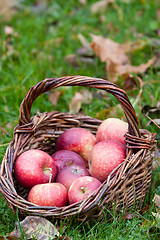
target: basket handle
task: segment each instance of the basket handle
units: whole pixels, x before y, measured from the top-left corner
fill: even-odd
[[[65,77],[55,78],[49,78],[42,81],[38,83],[32,87],[31,88],[26,95],[20,106],[19,121],[19,126],[27,125],[32,123],[30,116],[31,108],[32,105],[34,101],[37,97],[43,93],[61,86],[82,86],[94,88],[101,89],[109,93],[110,93],[116,97],[120,103],[122,107],[128,123],[129,125],[128,133],[134,136],[140,137],[140,133],[138,127],[138,120],[135,113],[133,106],[131,104],[125,91],[120,88],[116,85],[106,80],[99,78],[90,77],[84,76],[63,76]]]

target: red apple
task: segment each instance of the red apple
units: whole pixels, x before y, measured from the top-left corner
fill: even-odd
[[[89,176],[89,174],[88,170],[84,167],[77,165],[72,165],[68,166],[61,170],[57,175],[56,182],[58,182],[62,184],[63,184],[68,190],[70,186],[74,181],[76,179],[83,176]]]
[[[80,155],[75,152],[67,150],[60,150],[58,152],[57,150],[54,154],[53,153],[51,157],[52,157],[55,163],[55,164],[57,167],[58,172],[61,171],[64,167],[72,165],[78,165],[83,167],[87,166],[86,165],[84,161]]]
[[[78,202],[86,198],[87,197],[101,185],[101,182],[97,179],[93,177],[89,176],[83,176],[85,177],[81,177],[75,180],[71,185],[68,192],[69,203],[71,204],[77,202]]]
[[[96,141],[98,142],[106,140],[111,140],[118,141],[125,145],[125,139],[124,135],[128,132],[128,123],[121,120],[117,118],[109,118],[105,120],[104,120],[100,125],[97,130],[96,137]]]
[[[90,152],[92,148],[95,144],[96,143],[96,139],[94,135],[92,133],[85,129],[81,128],[70,128],[62,133],[57,140],[55,148],[57,149],[55,150],[68,150],[73,151],[77,153],[86,161],[88,161]]]
[[[121,163],[123,162],[126,156],[125,146],[122,144],[116,141],[111,140],[107,140],[98,143],[92,148],[90,156],[89,168],[91,176],[92,176],[98,179],[102,182],[107,179],[108,175]]]
[[[29,189],[35,185],[38,184],[42,183],[46,183],[50,181],[53,182],[55,179],[57,172],[56,166],[51,156],[45,152],[41,150],[36,149],[34,150],[29,150],[21,154],[17,159],[15,163],[14,169],[15,177],[20,184],[25,188]]]
[[[52,206],[61,207],[67,205],[68,199],[68,194],[67,190],[62,184],[53,182],[55,183],[48,183],[35,185],[30,191],[28,197],[28,201],[41,206]]]

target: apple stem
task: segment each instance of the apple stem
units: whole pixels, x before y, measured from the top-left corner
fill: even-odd
[[[44,173],[49,174],[50,175],[49,179],[49,183],[51,183],[52,175],[52,173],[50,173],[52,170],[52,168],[44,168]]]
[[[52,178],[52,174],[50,174],[49,183],[51,183]]]
[[[83,187],[81,187],[82,193],[85,193],[85,188]]]

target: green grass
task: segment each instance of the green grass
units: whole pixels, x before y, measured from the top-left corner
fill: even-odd
[[[101,14],[95,14],[91,13],[91,4],[97,1],[89,1],[84,5],[75,0],[65,1],[47,1],[46,9],[36,7],[35,1],[27,0],[21,2],[21,6],[13,17],[7,21],[0,20],[0,94],[0,157],[1,161],[5,152],[7,145],[12,139],[13,128],[18,124],[19,108],[20,104],[30,87],[42,80],[51,77],[59,77],[65,75],[85,75],[99,77],[106,77],[105,64],[100,62],[95,56],[92,63],[88,64],[80,61],[78,67],[74,67],[66,62],[65,57],[76,52],[82,45],[78,37],[79,32],[91,43],[91,38],[90,33],[95,34],[110,38],[120,43],[141,39],[145,43],[145,47],[137,51],[132,53],[132,61],[136,65],[146,62],[149,59],[158,51],[158,46],[153,45],[152,38],[159,39],[157,31],[160,24],[160,18],[157,14],[157,10],[160,9],[159,1],[146,0],[124,1],[115,1],[115,4],[109,5],[107,9]],[[130,220],[124,220],[122,216],[114,214],[113,221],[109,222],[105,219],[99,223],[95,220],[86,224],[70,220],[70,222],[65,223],[61,222],[67,226],[65,234],[73,239],[148,239],[147,232],[154,219],[151,213],[154,209],[152,201],[155,192],[160,195],[160,189],[159,187],[160,179],[159,175],[160,169],[156,169],[153,173],[153,186],[146,200],[146,205],[151,205],[148,211],[142,215],[136,214],[134,218]],[[141,77],[145,83],[140,100],[135,106],[136,113],[140,121],[140,127],[145,128],[152,132],[156,132],[159,136],[159,129],[153,125],[147,126],[148,120],[142,112],[142,108],[148,105],[155,108],[158,104],[160,92],[160,75],[159,68],[154,69],[150,68]],[[32,116],[39,110],[40,112],[57,110],[65,112],[69,110],[68,106],[75,92],[80,90],[81,87],[68,88],[64,88],[55,108],[48,99],[48,94],[44,94],[37,99],[32,107]],[[114,97],[109,95],[108,98],[100,98],[95,95],[95,90],[91,89],[94,97],[90,105],[83,104],[82,109],[85,114],[95,117],[100,111],[104,119],[113,113],[110,111],[111,107],[116,106],[117,102]],[[0,193],[0,235],[4,235],[13,230],[15,221],[17,218],[11,211]],[[133,104],[140,89],[126,91],[132,104]],[[6,25],[12,26],[14,33],[10,36],[6,35],[4,30]],[[158,234],[156,230],[152,232],[152,239],[157,239]],[[119,79],[117,83],[123,89],[123,79]],[[9,56],[7,52],[8,46],[12,48],[12,52]],[[108,115],[105,114],[104,110],[108,109]],[[101,15],[103,15],[103,22],[101,22]],[[134,208],[131,212],[136,213]]]

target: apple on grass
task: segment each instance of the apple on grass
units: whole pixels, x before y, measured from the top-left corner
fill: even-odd
[[[85,168],[86,165],[85,162],[80,155],[75,152],[67,150],[61,150],[57,151],[53,154],[51,156],[53,159],[55,163],[55,164],[57,167],[58,172],[62,170],[64,167],[72,165],[77,165],[81,166]]]
[[[61,170],[57,175],[56,182],[58,182],[64,185],[67,189],[68,190],[70,186],[75,180],[75,179],[79,178],[83,176],[89,176],[89,174],[88,170],[84,167],[77,165],[71,165],[69,166],[68,166]]]
[[[106,140],[111,140],[118,141],[125,145],[125,135],[128,131],[128,123],[121,120],[117,118],[109,118],[105,120],[100,124],[100,125],[97,130],[96,137],[96,141],[98,142]]]
[[[98,143],[92,148],[90,156],[89,169],[90,175],[98,179],[102,182],[106,180],[108,176],[117,166],[123,162],[126,156],[126,149],[124,145],[117,141],[110,140],[106,140]]]
[[[68,196],[69,202],[70,204],[78,202],[86,198],[87,197],[101,185],[101,182],[97,179],[93,177],[89,176],[85,176],[77,179],[72,183],[68,191]]]
[[[29,189],[35,185],[37,184],[44,183],[52,182],[55,180],[57,173],[57,169],[55,164],[54,161],[50,155],[45,152],[41,150],[36,149],[32,149],[23,153],[17,158],[15,163],[14,170],[15,177],[17,180],[24,188]]]
[[[38,184],[31,188],[31,189],[28,196],[28,201],[33,203],[37,205],[44,206],[49,206],[62,207],[68,204],[68,192],[67,190],[62,184],[53,182],[55,183],[52,183]]]
[[[96,143],[96,139],[94,135],[92,133],[85,129],[81,128],[70,128],[62,133],[57,140],[55,147],[56,151],[61,150],[68,150],[73,151],[79,154],[84,160],[88,162],[90,152],[92,148],[95,144]]]

